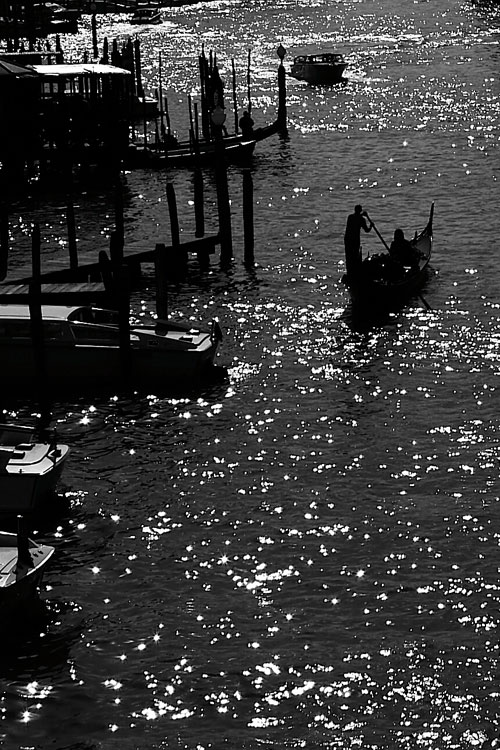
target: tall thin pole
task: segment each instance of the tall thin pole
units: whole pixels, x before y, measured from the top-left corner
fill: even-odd
[[[247,109],[248,109],[249,114],[251,114],[251,107],[252,109],[251,100],[251,89],[250,84],[251,54],[251,50],[248,50],[248,54],[247,77],[247,87],[248,105]]]
[[[238,107],[237,103],[236,80],[236,74],[234,58],[233,57],[232,61],[232,68],[233,90],[233,98],[234,120],[234,131],[236,135],[238,132]]]

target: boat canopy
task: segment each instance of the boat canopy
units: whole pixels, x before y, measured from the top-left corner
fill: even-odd
[[[107,64],[99,63],[69,63],[67,64],[36,64],[31,66],[35,72],[45,77],[70,78],[93,75],[102,76],[115,75],[128,76],[132,75],[130,71],[123,68]]]

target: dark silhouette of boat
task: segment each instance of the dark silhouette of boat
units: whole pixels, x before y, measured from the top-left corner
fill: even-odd
[[[433,246],[433,226],[434,204],[432,202],[429,218],[426,227],[409,242],[414,252],[415,262],[411,265],[406,265],[396,262],[388,252],[369,256],[363,260],[359,273],[352,275],[345,274],[342,280],[349,292],[352,303],[357,309],[368,313],[389,311],[397,309],[404,305],[409,299],[419,294],[427,278],[427,274]]]
[[[305,81],[311,84],[322,85],[329,85],[337,83],[341,81],[344,72],[348,65],[342,54],[333,52],[324,52],[313,54],[303,54],[295,57],[291,66],[290,75],[296,79]]]

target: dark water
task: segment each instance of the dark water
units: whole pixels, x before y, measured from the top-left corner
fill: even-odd
[[[57,547],[44,587],[45,614],[8,641],[1,651],[0,728],[3,748],[78,749],[338,748],[459,749],[499,746],[499,575],[500,507],[498,503],[500,287],[498,271],[500,17],[497,6],[438,1],[280,2],[212,3],[167,11],[164,25],[141,30],[146,80],[154,90],[161,51],[174,130],[185,135],[188,93],[197,93],[196,55],[202,45],[217,52],[223,73],[230,80],[230,58],[237,60],[241,106],[245,105],[247,50],[252,49],[252,112],[258,125],[273,120],[276,109],[276,47],[281,41],[288,50],[285,65],[306,42],[340,47],[351,59],[348,84],[321,90],[288,79],[289,140],[258,143],[253,168],[257,269],[249,275],[242,263],[241,172],[234,167],[230,175],[236,262],[229,271],[196,272],[173,296],[173,311],[200,321],[217,315],[226,334],[217,362],[229,367],[230,381],[182,395],[100,396],[53,403],[53,423],[73,451],[59,490],[67,505],[40,525],[38,537]],[[344,221],[356,202],[363,203],[386,239],[398,225],[411,234],[425,225],[432,200],[436,202],[434,270],[424,294],[431,310],[418,301],[382,325],[361,329],[352,323],[342,285]],[[150,247],[169,238],[164,175],[139,171],[125,175],[127,248]],[[54,194],[17,207],[12,271],[29,261],[29,222],[41,220],[45,269],[60,262],[65,244],[64,203]],[[98,184],[79,197],[76,213],[82,256],[105,246],[114,221],[111,190]],[[195,236],[190,174],[172,174],[185,238]],[[135,315],[154,310],[153,280],[132,299]],[[126,36],[138,30],[99,16],[99,34]],[[3,396],[8,415],[26,419],[36,412],[35,402],[10,402]],[[214,190],[206,181],[207,231],[215,227]],[[382,244],[373,233],[365,238],[364,251],[379,252]],[[89,41],[89,17],[73,47]]]

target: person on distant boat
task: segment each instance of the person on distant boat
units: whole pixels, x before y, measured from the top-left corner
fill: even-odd
[[[361,229],[368,233],[371,229],[373,225],[371,221],[367,225],[366,218],[367,214],[363,210],[360,204],[355,206],[354,212],[348,216],[344,238],[346,265],[346,271],[348,276],[352,276],[358,274],[361,268],[362,258],[360,233]]]
[[[168,132],[164,132],[163,138],[164,142],[164,146],[166,150],[178,148],[179,144],[178,140],[174,134]]]
[[[391,257],[403,266],[416,266],[418,263],[418,256],[416,250],[409,241],[405,238],[403,230],[399,228],[397,228],[394,233],[394,238],[391,244],[389,251]]]
[[[245,110],[242,116],[239,121],[239,127],[244,138],[251,139],[253,134],[253,130],[254,122],[251,116],[249,111]]]

